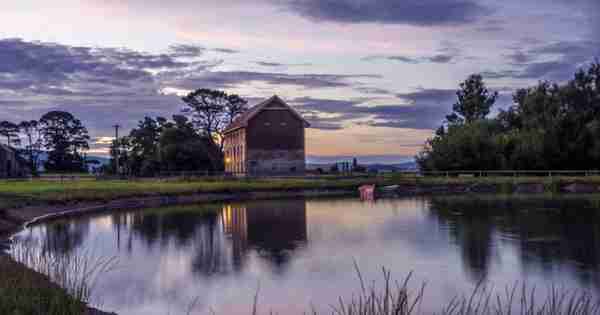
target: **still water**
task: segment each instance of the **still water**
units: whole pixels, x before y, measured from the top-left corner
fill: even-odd
[[[552,285],[589,290],[595,293],[600,289],[600,212],[593,198],[489,197],[425,197],[361,202],[355,199],[257,201],[242,203],[122,212],[48,223],[33,227],[19,234],[16,239],[36,243],[36,250],[69,253],[92,249],[97,255],[118,257],[118,268],[103,276],[95,288],[97,302],[104,310],[127,314],[185,314],[192,301],[196,301],[194,310],[199,314],[249,314],[258,288],[260,310],[291,314],[300,314],[312,307],[329,312],[339,296],[349,297],[360,288],[353,265],[355,259],[367,281],[381,280],[381,266],[389,268],[396,279],[401,280],[412,270],[412,286],[416,290],[426,282],[425,299],[421,312],[439,311],[443,303],[460,294],[467,294],[483,279],[497,288],[524,282],[541,289]]]

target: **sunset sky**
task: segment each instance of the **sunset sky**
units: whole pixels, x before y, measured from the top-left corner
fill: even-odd
[[[502,93],[496,108],[509,106],[514,88],[531,85],[540,80],[564,80],[570,78],[576,69],[600,55],[600,1],[596,0],[282,0],[172,0],[168,1],[154,0],[5,0],[0,6],[0,120],[18,121],[38,118],[46,111],[57,109],[71,111],[87,125],[93,140],[91,154],[106,154],[114,123],[122,124],[126,132],[145,116],[172,116],[183,108],[179,96],[195,88],[212,88],[240,94],[253,104],[276,93],[302,113],[313,124],[307,135],[307,148],[312,160],[324,160],[323,156],[360,156],[369,161],[394,162],[412,158],[451,108],[458,83],[472,73],[482,73],[491,88]]]

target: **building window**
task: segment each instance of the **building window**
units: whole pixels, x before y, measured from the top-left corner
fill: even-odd
[[[269,122],[267,122],[263,125],[267,126],[271,126],[271,123]]]
[[[287,123],[286,122],[282,122],[280,125],[285,127],[286,125],[287,127]]]

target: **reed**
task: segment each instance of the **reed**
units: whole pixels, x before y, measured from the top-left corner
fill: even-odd
[[[12,263],[4,258],[0,264],[0,314],[39,315],[72,315],[87,314],[89,310],[87,306],[92,300],[94,287],[100,277],[114,268],[116,264],[116,258],[106,258],[94,256],[91,252],[87,252],[75,254],[57,254],[33,250],[28,246],[17,244],[11,251]]]

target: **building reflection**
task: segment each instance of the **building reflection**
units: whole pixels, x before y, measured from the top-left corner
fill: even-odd
[[[293,253],[307,242],[306,200],[301,199],[296,200],[260,201],[224,205],[219,211],[201,211],[202,208],[184,207],[161,211],[141,211],[126,213],[116,213],[111,215],[115,245],[119,251],[123,250],[131,255],[136,249],[150,251],[156,248],[163,250],[179,250],[192,253],[192,269],[198,276],[209,276],[241,271],[247,264],[250,255],[254,253],[277,271],[283,272]]]
[[[234,266],[242,268],[250,251],[255,251],[277,271],[283,272],[294,252],[307,243],[307,227],[306,204],[304,199],[289,200],[262,202],[253,202],[245,204],[229,205],[225,206],[222,213],[224,232],[231,237]]]

